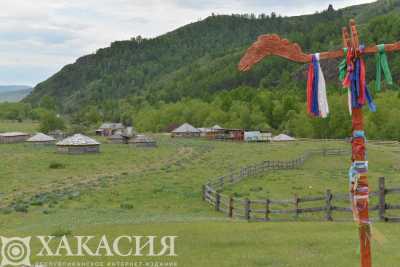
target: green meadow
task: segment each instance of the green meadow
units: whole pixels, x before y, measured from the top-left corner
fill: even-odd
[[[278,222],[264,223],[246,222],[228,219],[225,215],[216,211],[201,199],[201,186],[209,180],[241,167],[265,160],[285,160],[292,159],[310,149],[323,148],[348,148],[349,144],[342,142],[318,142],[302,141],[282,144],[217,142],[189,139],[172,139],[164,135],[155,135],[159,145],[156,149],[130,147],[126,145],[107,144],[106,140],[101,138],[101,153],[89,155],[63,155],[55,153],[55,147],[40,147],[23,144],[0,145],[0,233],[5,236],[64,235],[88,235],[116,237],[122,235],[177,235],[176,250],[178,256],[155,259],[148,257],[132,257],[129,261],[174,261],[180,266],[329,266],[357,266],[358,258],[357,249],[358,245],[357,226],[351,222]],[[223,191],[227,194],[234,194],[243,197],[285,199],[292,198],[294,194],[303,195],[321,195],[329,188],[335,193],[347,193],[349,156],[337,156],[321,157],[315,156],[298,170],[276,171],[257,177],[251,177]],[[369,177],[372,188],[376,190],[378,178],[385,175],[388,186],[400,187],[399,163],[400,146],[375,145],[371,143],[368,147],[370,168]],[[374,228],[378,241],[373,241],[373,257],[375,266],[396,267],[400,259],[398,252],[400,224],[375,223]],[[30,123],[14,124],[7,122],[0,124],[0,130],[20,130],[34,132],[35,126]],[[87,261],[115,261],[116,258],[88,258]],[[71,261],[70,257],[56,260]],[[34,242],[33,251],[39,249]],[[44,260],[34,256],[32,260]]]

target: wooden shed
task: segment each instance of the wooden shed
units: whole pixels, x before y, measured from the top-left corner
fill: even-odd
[[[211,128],[198,128],[200,131],[200,136],[203,137],[207,137],[209,132],[211,131]]]
[[[172,137],[200,137],[201,131],[188,123],[184,123],[179,127],[172,131],[171,136]]]
[[[54,145],[56,141],[57,140],[53,137],[42,133],[37,133],[37,134],[33,136],[26,140],[27,143],[38,145]]]
[[[63,140],[57,143],[56,144],[58,153],[75,154],[92,153],[96,153],[100,152],[100,143],[93,139],[81,134],[76,134]]]
[[[244,129],[225,129],[221,130],[218,130],[215,134],[215,140],[237,141],[243,141],[244,139]]]
[[[8,132],[6,133],[1,133],[0,136],[0,144],[1,144],[20,143],[26,141],[30,136],[29,134],[20,132]]]
[[[103,123],[96,131],[96,135],[103,136],[111,136],[115,134],[122,134],[125,128],[123,124],[121,123]]]
[[[148,136],[142,135],[138,135],[134,138],[129,140],[129,144],[133,145],[136,147],[146,147],[150,148],[153,147],[157,147],[157,145],[156,141],[152,138]]]
[[[209,128],[208,129],[207,133],[207,137],[209,140],[213,140],[218,139],[217,135],[218,136],[221,138],[224,134],[224,128],[223,128],[218,125],[214,125],[213,127]]]
[[[122,144],[126,143],[125,140],[124,136],[120,134],[115,134],[113,135],[108,137],[109,142],[113,144]]]

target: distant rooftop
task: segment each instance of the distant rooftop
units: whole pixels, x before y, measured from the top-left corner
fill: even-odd
[[[0,133],[0,136],[4,137],[8,137],[23,136],[28,136],[29,134],[21,132],[7,132],[5,133]]]
[[[50,136],[42,133],[38,133],[25,141],[30,142],[49,142],[56,141],[54,140],[56,139],[51,136]]]
[[[123,129],[124,127],[125,126],[121,123],[112,123],[106,122],[108,123],[104,123],[98,128],[101,129]]]
[[[63,140],[57,143],[56,145],[61,146],[79,146],[96,145],[100,145],[100,143],[93,139],[84,135],[80,134],[76,134]]]
[[[172,131],[174,133],[199,133],[200,131],[200,130],[194,127],[188,123],[185,123],[183,124],[179,127]]]

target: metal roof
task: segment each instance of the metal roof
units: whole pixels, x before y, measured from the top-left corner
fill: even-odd
[[[143,135],[138,135],[134,138],[133,142],[136,143],[153,143],[156,141],[150,137]]]
[[[182,124],[180,127],[179,127],[172,131],[174,133],[199,133],[200,131],[200,130],[187,123]]]
[[[9,137],[24,136],[28,136],[29,134],[21,132],[7,132],[5,133],[0,133],[0,136],[5,137]]]
[[[108,137],[108,139],[123,139],[123,136],[120,134],[115,134],[113,135]]]
[[[222,130],[223,128],[217,124],[215,125],[210,129],[217,130]]]
[[[273,141],[292,141],[296,140],[296,139],[285,134],[280,134],[272,138]]]
[[[61,146],[77,146],[96,145],[100,145],[100,143],[93,139],[81,134],[76,134],[63,140],[57,143],[56,145]]]
[[[125,126],[121,123],[104,123],[98,128],[101,129],[123,129],[124,127]]]
[[[47,142],[56,141],[56,139],[51,136],[49,136],[45,134],[41,133],[37,133],[37,134],[26,140],[26,142]]]

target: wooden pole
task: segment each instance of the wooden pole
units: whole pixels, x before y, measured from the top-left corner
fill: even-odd
[[[220,193],[217,193],[216,196],[215,205],[215,209],[216,211],[220,211],[221,197]]]
[[[265,209],[266,207],[265,216],[265,221],[269,221],[270,219],[269,215],[270,213],[270,200],[268,199],[266,199],[266,205]]]
[[[380,177],[379,180],[379,217],[380,221],[385,221],[385,213],[386,207],[385,196],[386,192],[385,187],[385,179],[384,177]]]
[[[275,34],[269,35],[261,35],[253,45],[249,47],[245,54],[241,59],[238,68],[241,71],[249,71],[253,66],[264,58],[273,55],[288,59],[295,62],[308,63],[312,61],[312,54],[305,54],[297,43],[291,43]],[[371,249],[370,245],[371,231],[368,210],[368,193],[369,187],[366,173],[363,172],[358,175],[358,179],[351,191],[353,198],[353,207],[355,218],[359,225],[359,233],[361,245],[361,249],[360,253],[361,257],[361,267],[371,267]],[[344,48],[353,49],[355,59],[370,54],[375,54],[378,50],[377,45],[367,46],[361,54],[359,47],[359,41],[355,21],[351,19],[350,24],[351,36],[346,28],[342,30]],[[353,138],[352,145],[352,162],[358,161],[365,162],[365,138],[363,136]],[[364,133],[362,108],[352,109],[352,126],[353,132],[358,131]],[[345,54],[342,48],[340,50],[324,52],[320,53],[320,59],[337,58],[342,58]],[[386,52],[400,51],[400,42],[392,44],[385,44],[384,48]],[[278,162],[273,162],[273,168],[275,169]],[[304,158],[301,158],[300,163],[304,164]]]
[[[366,173],[364,173],[359,175],[358,180],[356,185],[350,189],[352,197],[354,214],[359,227],[360,251],[360,261],[361,267],[372,267],[371,254],[371,247],[370,243],[371,235],[371,230],[369,218],[368,203],[368,194],[369,188],[368,179]],[[352,164],[356,161],[365,162],[366,159],[365,154],[365,137],[353,137],[352,142]],[[352,108],[352,137],[355,131],[365,132],[364,131],[363,112],[361,108]],[[350,20],[351,44],[357,56],[360,56],[358,34],[354,20]],[[349,35],[347,29],[343,29],[344,44],[348,46],[350,42],[348,38]]]
[[[229,200],[229,211],[228,216],[231,218],[233,218],[234,202],[234,201],[233,197],[230,197]]]
[[[357,209],[360,241],[360,255],[361,267],[372,267],[371,254],[371,228],[368,211],[368,190],[369,192],[368,179],[366,173],[360,174],[356,188],[352,189],[351,192],[355,198],[355,209]],[[365,161],[365,137],[357,137],[352,139],[352,162],[357,161]],[[352,123],[353,133],[356,131],[360,131],[364,132],[364,120],[363,113],[361,108],[352,108]],[[355,21],[350,19],[350,25],[352,45],[355,51],[357,56],[360,56],[358,35]],[[365,194],[364,189],[367,189]]]
[[[329,188],[326,192],[326,215],[325,217],[327,221],[333,221],[332,214],[332,202],[331,204],[332,198],[332,194],[330,189]]]
[[[248,221],[250,221],[250,211],[251,203],[250,199],[246,198],[245,201],[244,205],[245,204],[244,208],[245,206],[245,219]]]

